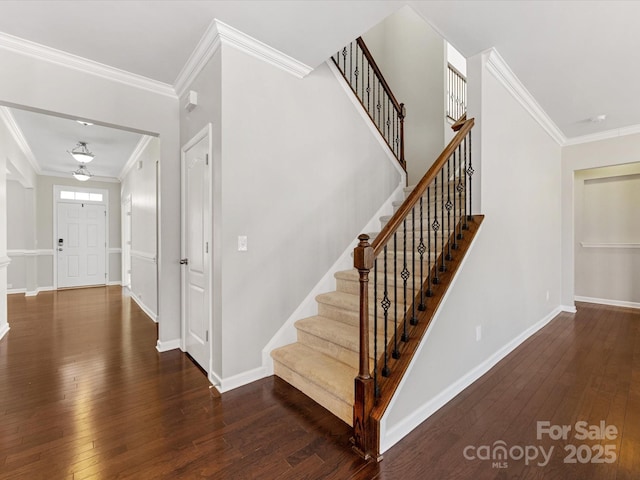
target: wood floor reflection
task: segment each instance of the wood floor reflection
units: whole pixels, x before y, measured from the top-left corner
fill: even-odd
[[[0,342],[0,479],[199,479],[430,479],[635,479],[640,477],[640,311],[579,303],[579,313],[561,315],[387,452],[381,464],[364,463],[349,450],[350,428],[299,392],[273,376],[221,395],[212,395],[205,375],[181,351],[156,352],[157,327],[118,286],[42,293],[35,297],[9,295],[10,332]],[[510,459],[505,469],[479,458],[469,460],[464,457],[465,446],[491,445],[500,440],[511,446],[555,447],[554,454],[546,466]],[[613,424],[620,431],[615,441],[576,442],[571,435],[566,441],[536,438],[537,420],[559,425],[574,425],[578,421]],[[566,444],[614,444],[615,462],[564,464]]]

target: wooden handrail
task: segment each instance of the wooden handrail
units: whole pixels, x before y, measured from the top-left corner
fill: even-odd
[[[437,307],[443,299],[449,284],[458,268],[482,218],[472,215],[471,179],[473,174],[471,155],[471,130],[474,125],[474,118],[462,122],[461,128],[370,245],[368,235],[362,234],[354,251],[354,266],[358,270],[360,282],[359,327],[359,371],[354,383],[353,437],[354,449],[364,458],[380,458],[380,421],[429,326]],[[374,355],[373,374],[369,369],[369,349],[370,329],[369,273],[374,270],[373,289]],[[434,197],[427,198],[427,246],[423,241],[423,195],[432,184]],[[378,265],[377,258],[382,255],[383,294],[378,298]],[[382,353],[378,349],[378,333],[379,317],[385,326]],[[420,243],[416,245],[416,206],[419,202]],[[393,257],[391,281],[387,280],[389,246]],[[397,265],[398,233],[401,239],[402,263]],[[397,283],[399,272],[402,284],[399,300]],[[411,251],[407,250],[407,237],[413,237]],[[451,174],[457,181],[451,194]],[[438,202],[438,176],[441,177],[440,197]],[[419,275],[416,269],[416,254],[419,254]],[[426,252],[427,272],[422,271]],[[403,305],[399,313],[396,307],[398,301]],[[393,323],[393,331],[388,333],[389,322]],[[380,318],[377,312],[378,304],[382,310]],[[407,231],[407,219],[413,223]],[[433,202],[434,216],[429,212]],[[389,284],[394,295],[389,296]],[[428,308],[425,297],[430,297]],[[448,179],[445,191],[445,173]],[[438,203],[440,208],[440,220],[437,209]],[[461,149],[464,142],[464,156]]]
[[[356,39],[358,45],[359,45],[362,50],[375,73],[383,87],[383,88],[391,100],[395,108],[398,112],[400,116],[404,118],[404,110],[403,106],[395,97],[391,90],[391,89],[365,43],[361,36]]]
[[[461,73],[457,68],[450,63],[448,63],[448,68],[454,72],[460,77],[466,81],[466,76]]]
[[[443,151],[406,199],[400,207],[395,213],[372,243],[374,257],[377,257],[382,251],[384,247],[391,239],[394,233],[401,225],[404,219],[408,217],[412,209],[450,157],[462,142],[474,125],[474,119],[472,118],[466,121],[449,144]]]
[[[455,131],[456,132],[462,128],[467,120],[467,114],[465,111],[460,117],[452,126],[451,124],[451,130]]]

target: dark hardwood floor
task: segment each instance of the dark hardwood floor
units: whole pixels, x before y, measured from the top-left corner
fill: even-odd
[[[180,351],[156,353],[156,327],[118,287],[42,292],[37,297],[9,296],[10,332],[0,342],[0,478],[33,480],[134,478],[139,479],[393,479],[640,479],[640,311],[579,303],[577,315],[562,314],[385,454],[380,464],[364,463],[349,450],[350,428],[302,394],[274,376],[219,396],[211,392],[205,375]],[[599,425],[602,420],[619,431],[615,439],[576,440],[575,424]],[[535,436],[537,421],[572,428],[566,440]],[[493,460],[465,459],[488,452],[501,440],[508,449],[508,458],[499,467]],[[529,462],[517,458],[520,447],[539,456]],[[587,458],[612,458],[613,463],[580,463]],[[548,463],[540,467],[541,447],[547,452],[553,447]],[[575,446],[577,463],[563,462]]]

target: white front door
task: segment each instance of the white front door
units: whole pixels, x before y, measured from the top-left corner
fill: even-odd
[[[208,159],[210,144],[208,128],[183,147],[182,158],[182,264],[182,284],[183,299],[182,304],[183,348],[205,371],[209,372],[210,354],[209,323],[210,313],[210,258],[211,247],[210,168]]]
[[[106,207],[102,205],[96,205],[77,203],[67,203],[59,202],[57,206],[57,237],[55,246],[57,255],[57,287],[62,288],[106,284],[106,241],[105,237],[106,225]]]

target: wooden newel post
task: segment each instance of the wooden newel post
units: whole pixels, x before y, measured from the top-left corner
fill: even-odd
[[[405,151],[404,130],[404,120],[406,116],[406,109],[404,103],[400,103],[400,108],[399,116],[400,122],[400,160],[406,171]]]
[[[354,265],[359,273],[359,290],[360,294],[359,315],[360,330],[359,343],[359,373],[355,380],[355,390],[353,419],[354,437],[354,450],[365,459],[369,459],[373,455],[377,455],[377,436],[371,427],[370,416],[374,402],[374,383],[370,373],[369,360],[369,326],[368,277],[374,263],[373,249],[369,243],[369,235],[363,234],[358,237],[360,241],[354,251]]]

